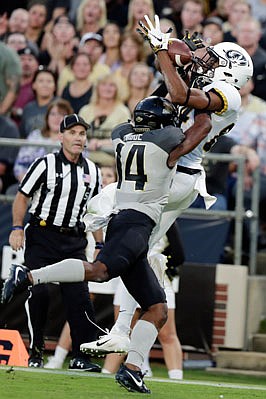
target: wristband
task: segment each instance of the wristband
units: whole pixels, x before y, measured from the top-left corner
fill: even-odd
[[[24,230],[24,227],[19,225],[12,226],[12,230],[11,228],[12,231],[17,230]]]
[[[95,245],[95,249],[102,249],[104,245],[104,242],[96,242]]]

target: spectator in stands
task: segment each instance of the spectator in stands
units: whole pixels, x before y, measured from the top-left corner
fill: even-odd
[[[91,62],[92,67],[92,71],[89,78],[92,83],[96,82],[98,78],[110,72],[108,65],[99,63],[99,59],[103,53],[103,45],[102,36],[98,34],[92,33],[86,33],[81,39],[79,47],[78,52],[88,54]],[[58,84],[58,94],[62,93],[63,88],[65,87],[67,83],[74,80],[73,70],[72,72],[70,65],[68,63],[63,69],[59,77]]]
[[[99,60],[103,53],[104,49],[103,39],[101,35],[93,33],[86,33],[81,39],[79,47],[79,52],[84,52],[89,55],[90,60],[92,65],[92,74],[90,78],[94,83],[97,79],[105,74],[110,72],[110,68],[108,65],[100,63]]]
[[[103,188],[109,184],[116,182],[117,178],[116,170],[115,166],[102,166],[100,167],[101,171],[102,181],[102,186]]]
[[[250,3],[246,0],[236,0],[232,3],[230,13],[228,16],[228,20],[223,23],[224,39],[224,41],[230,41],[234,42],[236,41],[235,34],[235,30],[240,22],[241,21],[251,16],[251,7]]]
[[[40,65],[33,78],[32,85],[33,90],[35,94],[35,100],[31,102],[26,105],[23,111],[22,116],[20,127],[20,133],[22,138],[26,138],[33,130],[42,128],[44,121],[44,117],[46,112],[49,105],[55,97],[56,87],[56,77],[52,71]]]
[[[204,8],[204,0],[185,0],[182,7],[180,16],[181,26],[177,27],[178,38],[182,38],[184,35],[186,30],[191,34],[195,32],[202,32],[202,26],[201,24],[203,20],[205,15]]]
[[[130,0],[128,8],[128,21],[126,26],[124,29],[125,32],[128,32],[135,36],[136,30],[139,26],[138,23],[140,21],[145,22],[144,15],[148,15],[153,21],[155,15],[154,6],[154,0]],[[153,62],[154,58],[150,47],[148,43],[144,42],[141,43],[147,58],[150,55],[152,58],[151,63]]]
[[[140,20],[144,22],[145,21],[144,16],[144,15],[148,15],[151,20],[155,19],[154,18],[154,14],[155,14],[153,2],[152,0],[131,0],[129,1],[128,10],[128,21],[125,30],[135,34],[136,32],[136,28],[138,28],[138,23]]]
[[[9,32],[13,33],[14,32],[18,32],[24,34],[25,34],[26,31],[29,23],[29,12],[26,10],[22,8],[18,8],[14,10],[11,14],[8,22]]]
[[[67,15],[70,5],[70,0],[46,0],[47,18],[46,20],[45,31],[49,31],[52,26],[54,22],[59,16],[63,15]]]
[[[47,10],[44,2],[38,0],[33,2],[32,2],[29,8],[29,18],[28,25],[27,29],[25,33],[27,39],[37,44],[38,48],[41,49],[41,46],[43,38],[45,33],[44,28],[46,20],[47,14]]]
[[[145,22],[144,15],[148,15],[151,21],[154,19],[154,13],[155,15],[153,1],[151,0],[130,0],[128,5],[128,9],[127,24],[125,28],[125,31],[130,31],[131,33],[135,33],[139,25],[138,22],[141,21]]]
[[[99,59],[99,63],[107,64],[110,68],[111,72],[113,72],[119,67],[121,62],[120,59],[120,48],[121,34],[121,30],[119,26],[114,22],[108,22],[105,26],[103,30],[103,36],[104,52]]]
[[[17,52],[17,51],[26,47],[27,45],[27,41],[25,36],[23,33],[15,32],[13,33],[9,33],[6,39],[6,43],[9,48],[11,48]]]
[[[0,40],[5,40],[8,30],[8,20],[7,13],[2,11],[0,13]]]
[[[13,104],[16,99],[18,93],[21,74],[21,68],[20,61],[18,56],[14,50],[9,48],[6,44],[0,41],[0,97],[0,114],[8,114]]]
[[[137,62],[143,61],[146,59],[144,49],[141,38],[135,34],[130,32],[125,32],[122,37],[121,42],[120,51],[121,63],[120,67],[118,67],[114,73],[121,85],[123,89],[123,96],[124,100],[127,98],[129,93],[128,80],[129,75],[132,68]]]
[[[75,38],[76,35],[75,28],[67,16],[63,15],[55,19],[53,26],[52,31],[46,33],[45,38],[46,50],[42,51],[39,56],[40,64],[45,65],[55,73],[59,76],[63,69],[67,65],[73,56],[77,50],[77,42]]]
[[[129,91],[129,95],[126,101],[126,104],[130,111],[132,116],[136,105],[139,101],[148,96],[152,93],[153,89],[151,85],[153,81],[154,77],[153,71],[148,65],[143,62],[139,62],[134,65],[131,70],[129,74],[128,81]]]
[[[180,20],[180,16],[183,3],[183,0],[182,2],[179,0],[168,0],[168,6],[166,5],[164,9],[162,11],[162,17],[165,18],[170,19],[174,24],[176,29],[179,28],[178,30],[180,31],[181,22]]]
[[[89,104],[81,108],[79,115],[85,119],[91,126],[92,130],[89,137],[89,143],[88,147],[89,151],[98,151],[95,153],[90,155],[90,159],[101,165],[114,165],[114,158],[111,139],[111,130],[119,123],[127,122],[131,117],[129,109],[123,104],[120,92],[121,82],[118,81],[113,74],[108,74],[97,81],[93,88],[93,92],[91,100]],[[104,152],[109,150],[109,153]]]
[[[18,147],[4,146],[6,145],[1,144],[0,149],[0,193],[5,195],[7,188],[16,182],[13,172],[13,168],[14,164],[18,151]],[[19,137],[19,130],[15,124],[10,118],[6,116],[0,115],[0,138],[16,139],[20,138]]]
[[[217,17],[210,17],[206,19],[202,22],[203,27],[202,32],[202,36],[206,45],[211,45],[213,46],[223,41],[223,22],[221,18]]]
[[[253,77],[254,81],[254,89],[252,93],[266,101],[266,51],[260,47],[259,43],[261,36],[261,28],[260,24],[257,20],[252,17],[251,17],[239,22],[235,30],[235,35],[238,44],[246,50],[252,59],[254,67]]]
[[[265,32],[266,30],[266,5],[265,0],[254,0],[250,1],[252,8],[252,16],[260,22],[263,32]]]
[[[219,17],[224,21],[227,21],[231,11],[232,5],[233,4],[235,0],[217,0],[216,4],[215,15]]]
[[[76,23],[77,30],[81,38],[85,33],[102,33],[102,30],[106,24],[107,20],[106,9],[106,4],[105,0],[83,0],[77,10],[77,25]]]
[[[70,64],[73,72],[74,77],[73,81],[67,84],[62,93],[62,98],[69,101],[75,113],[78,113],[81,108],[89,103],[92,93],[92,84],[89,78],[92,69],[89,56],[85,53],[79,53],[74,56]]]
[[[127,22],[128,12],[128,0],[106,0],[107,13],[107,17],[108,21],[115,21],[122,29],[126,26]]]
[[[22,71],[19,90],[15,101],[13,104],[11,111],[11,116],[14,121],[19,125],[20,123],[24,107],[35,98],[33,90],[32,85],[33,78],[38,68],[39,64],[37,55],[35,50],[32,46],[28,45],[23,48],[18,50],[18,54],[20,59]]]
[[[59,151],[59,146],[58,135],[60,124],[64,117],[69,114],[73,113],[73,110],[71,106],[68,101],[61,99],[57,99],[52,101],[48,107],[46,113],[44,117],[44,124],[42,128],[33,130],[28,136],[27,139],[30,145],[30,141],[39,141],[40,143],[53,144],[54,148],[53,149],[45,147],[24,146],[20,148],[19,152],[16,159],[14,167],[14,174],[19,183],[20,183],[32,162],[38,157],[42,157],[48,153],[54,151]]]

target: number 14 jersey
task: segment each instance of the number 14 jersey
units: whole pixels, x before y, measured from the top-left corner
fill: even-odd
[[[172,180],[175,174],[176,168],[169,168],[167,164],[168,157],[171,152],[184,138],[184,136],[181,129],[171,126],[159,129],[142,132],[137,132],[130,123],[125,123],[114,129],[112,133],[112,138],[116,159],[118,179],[115,203],[116,202],[115,210],[132,209],[139,211],[146,214],[153,220],[158,223],[163,208],[168,200],[169,192]]]

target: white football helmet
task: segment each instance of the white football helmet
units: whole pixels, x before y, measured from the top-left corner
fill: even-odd
[[[241,47],[237,44],[232,42],[222,42],[214,46],[206,47],[206,54],[202,57],[194,57],[194,68],[192,69],[196,75],[203,75],[207,77],[212,81],[224,81],[234,86],[239,89],[253,76],[253,63],[248,53]]]
[[[221,80],[231,84],[239,89],[252,77],[253,73],[253,63],[251,58],[245,49],[235,43],[227,42],[222,42],[212,47],[212,49],[217,55],[219,59],[219,66],[214,69],[214,74],[213,81]]]

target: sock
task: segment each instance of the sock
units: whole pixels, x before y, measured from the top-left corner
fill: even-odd
[[[183,378],[183,370],[181,369],[173,369],[168,371],[168,375],[170,379],[175,379],[182,380]]]
[[[142,369],[143,362],[145,357],[149,355],[150,350],[155,342],[158,332],[155,326],[151,323],[147,321],[143,320],[139,320],[136,324],[132,331],[131,337],[131,341],[126,362],[134,365]]]
[[[55,282],[65,282],[63,283],[72,282],[79,282],[84,281],[85,273],[85,269],[83,265],[83,261],[76,259],[68,259],[57,263],[31,271],[31,273],[33,280],[33,285],[44,283]]]
[[[147,376],[152,376],[152,373],[149,361],[149,356],[145,356],[142,366],[142,370],[141,368],[142,373],[143,373]]]
[[[110,332],[117,333],[121,333],[121,332],[126,335],[130,335],[130,327],[133,316],[137,306],[137,303],[134,298],[130,295],[126,289],[125,287],[122,293],[121,298],[122,300],[120,305],[120,309],[118,317],[115,323]]]
[[[104,368],[102,368],[101,371],[101,373],[106,374],[112,374],[110,371]]]
[[[58,345],[57,345],[55,350],[54,357],[59,360],[63,363],[68,353],[68,352],[69,351],[64,348]]]

